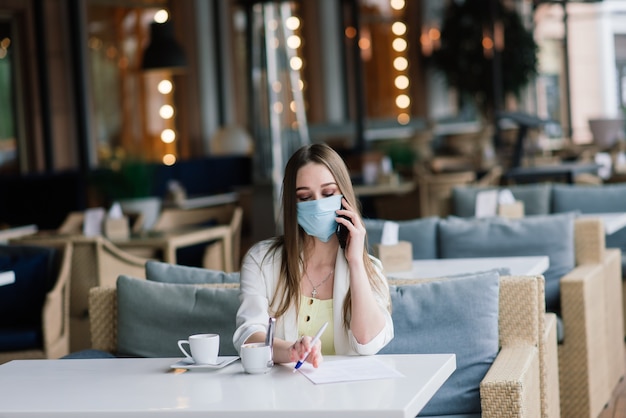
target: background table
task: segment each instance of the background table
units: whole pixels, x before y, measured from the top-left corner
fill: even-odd
[[[625,227],[626,227],[626,212],[620,212],[610,213],[593,213],[579,214],[578,216],[582,218],[600,218],[603,223],[606,235],[611,235]]]
[[[139,249],[159,251],[162,255],[162,261],[175,264],[177,261],[176,253],[177,249],[203,243],[208,243],[214,240],[221,240],[225,249],[232,248],[232,239],[230,227],[227,225],[216,225],[218,226],[194,227],[188,227],[173,231],[146,232],[138,235],[134,235],[127,239],[117,239],[111,241],[118,247],[130,251]],[[232,271],[233,267],[230,263],[227,271]],[[232,265],[232,258],[226,258]]]
[[[549,256],[519,256],[517,257],[492,257],[470,258],[456,258],[413,260],[412,266],[412,270],[399,272],[388,272],[387,277],[395,279],[432,278],[461,274],[500,268],[508,268],[511,275],[532,275],[543,274],[549,267]]]
[[[292,373],[292,367],[277,365],[266,375],[249,375],[244,373],[239,361],[221,369],[211,370],[194,370],[179,374],[168,367],[179,359],[164,358],[156,359],[27,360],[13,361],[0,366],[0,417],[41,417],[136,417],[153,416],[166,417],[227,416],[231,418],[294,417],[314,418],[327,417],[360,418],[376,417],[387,418],[414,418],[457,367],[455,354],[379,355],[375,357],[401,372],[405,377],[316,385],[299,373]],[[338,356],[325,356],[325,363],[346,358]]]
[[[506,180],[511,180],[517,183],[530,183],[546,181],[553,181],[564,180],[569,184],[574,184],[575,177],[579,174],[586,173],[597,174],[602,165],[591,163],[568,162],[561,162],[563,163],[553,165],[520,167],[515,167],[506,172],[503,176]]]

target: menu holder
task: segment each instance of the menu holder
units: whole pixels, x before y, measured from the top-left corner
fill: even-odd
[[[498,207],[498,216],[505,218],[514,219],[524,218],[524,203],[521,201],[516,201],[511,203],[499,204]]]

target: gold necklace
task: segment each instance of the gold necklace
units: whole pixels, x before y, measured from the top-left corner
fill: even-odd
[[[332,268],[331,270],[324,280],[321,281],[318,285],[314,285],[310,278],[309,277],[307,271],[304,272],[305,276],[311,285],[313,289],[311,293],[312,298],[316,298],[318,291],[317,293],[317,288],[319,287],[327,281],[331,277],[334,272]]]

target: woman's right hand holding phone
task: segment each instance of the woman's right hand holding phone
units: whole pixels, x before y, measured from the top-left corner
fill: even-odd
[[[338,217],[336,219],[337,223],[344,226],[348,231],[344,255],[349,262],[352,260],[362,260],[366,231],[364,226],[360,218],[350,205],[345,198],[342,198],[342,208],[336,211]]]

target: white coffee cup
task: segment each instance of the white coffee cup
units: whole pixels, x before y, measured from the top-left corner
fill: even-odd
[[[178,348],[184,353],[188,361],[192,361],[196,364],[216,364],[219,351],[219,342],[220,344],[219,334],[196,334],[189,336],[187,340],[178,340]],[[188,353],[182,346],[188,343],[191,354]]]
[[[260,342],[258,343],[247,343],[242,345],[240,351],[241,362],[246,373],[257,374],[267,373],[271,368],[272,364],[272,358],[271,347]]]

